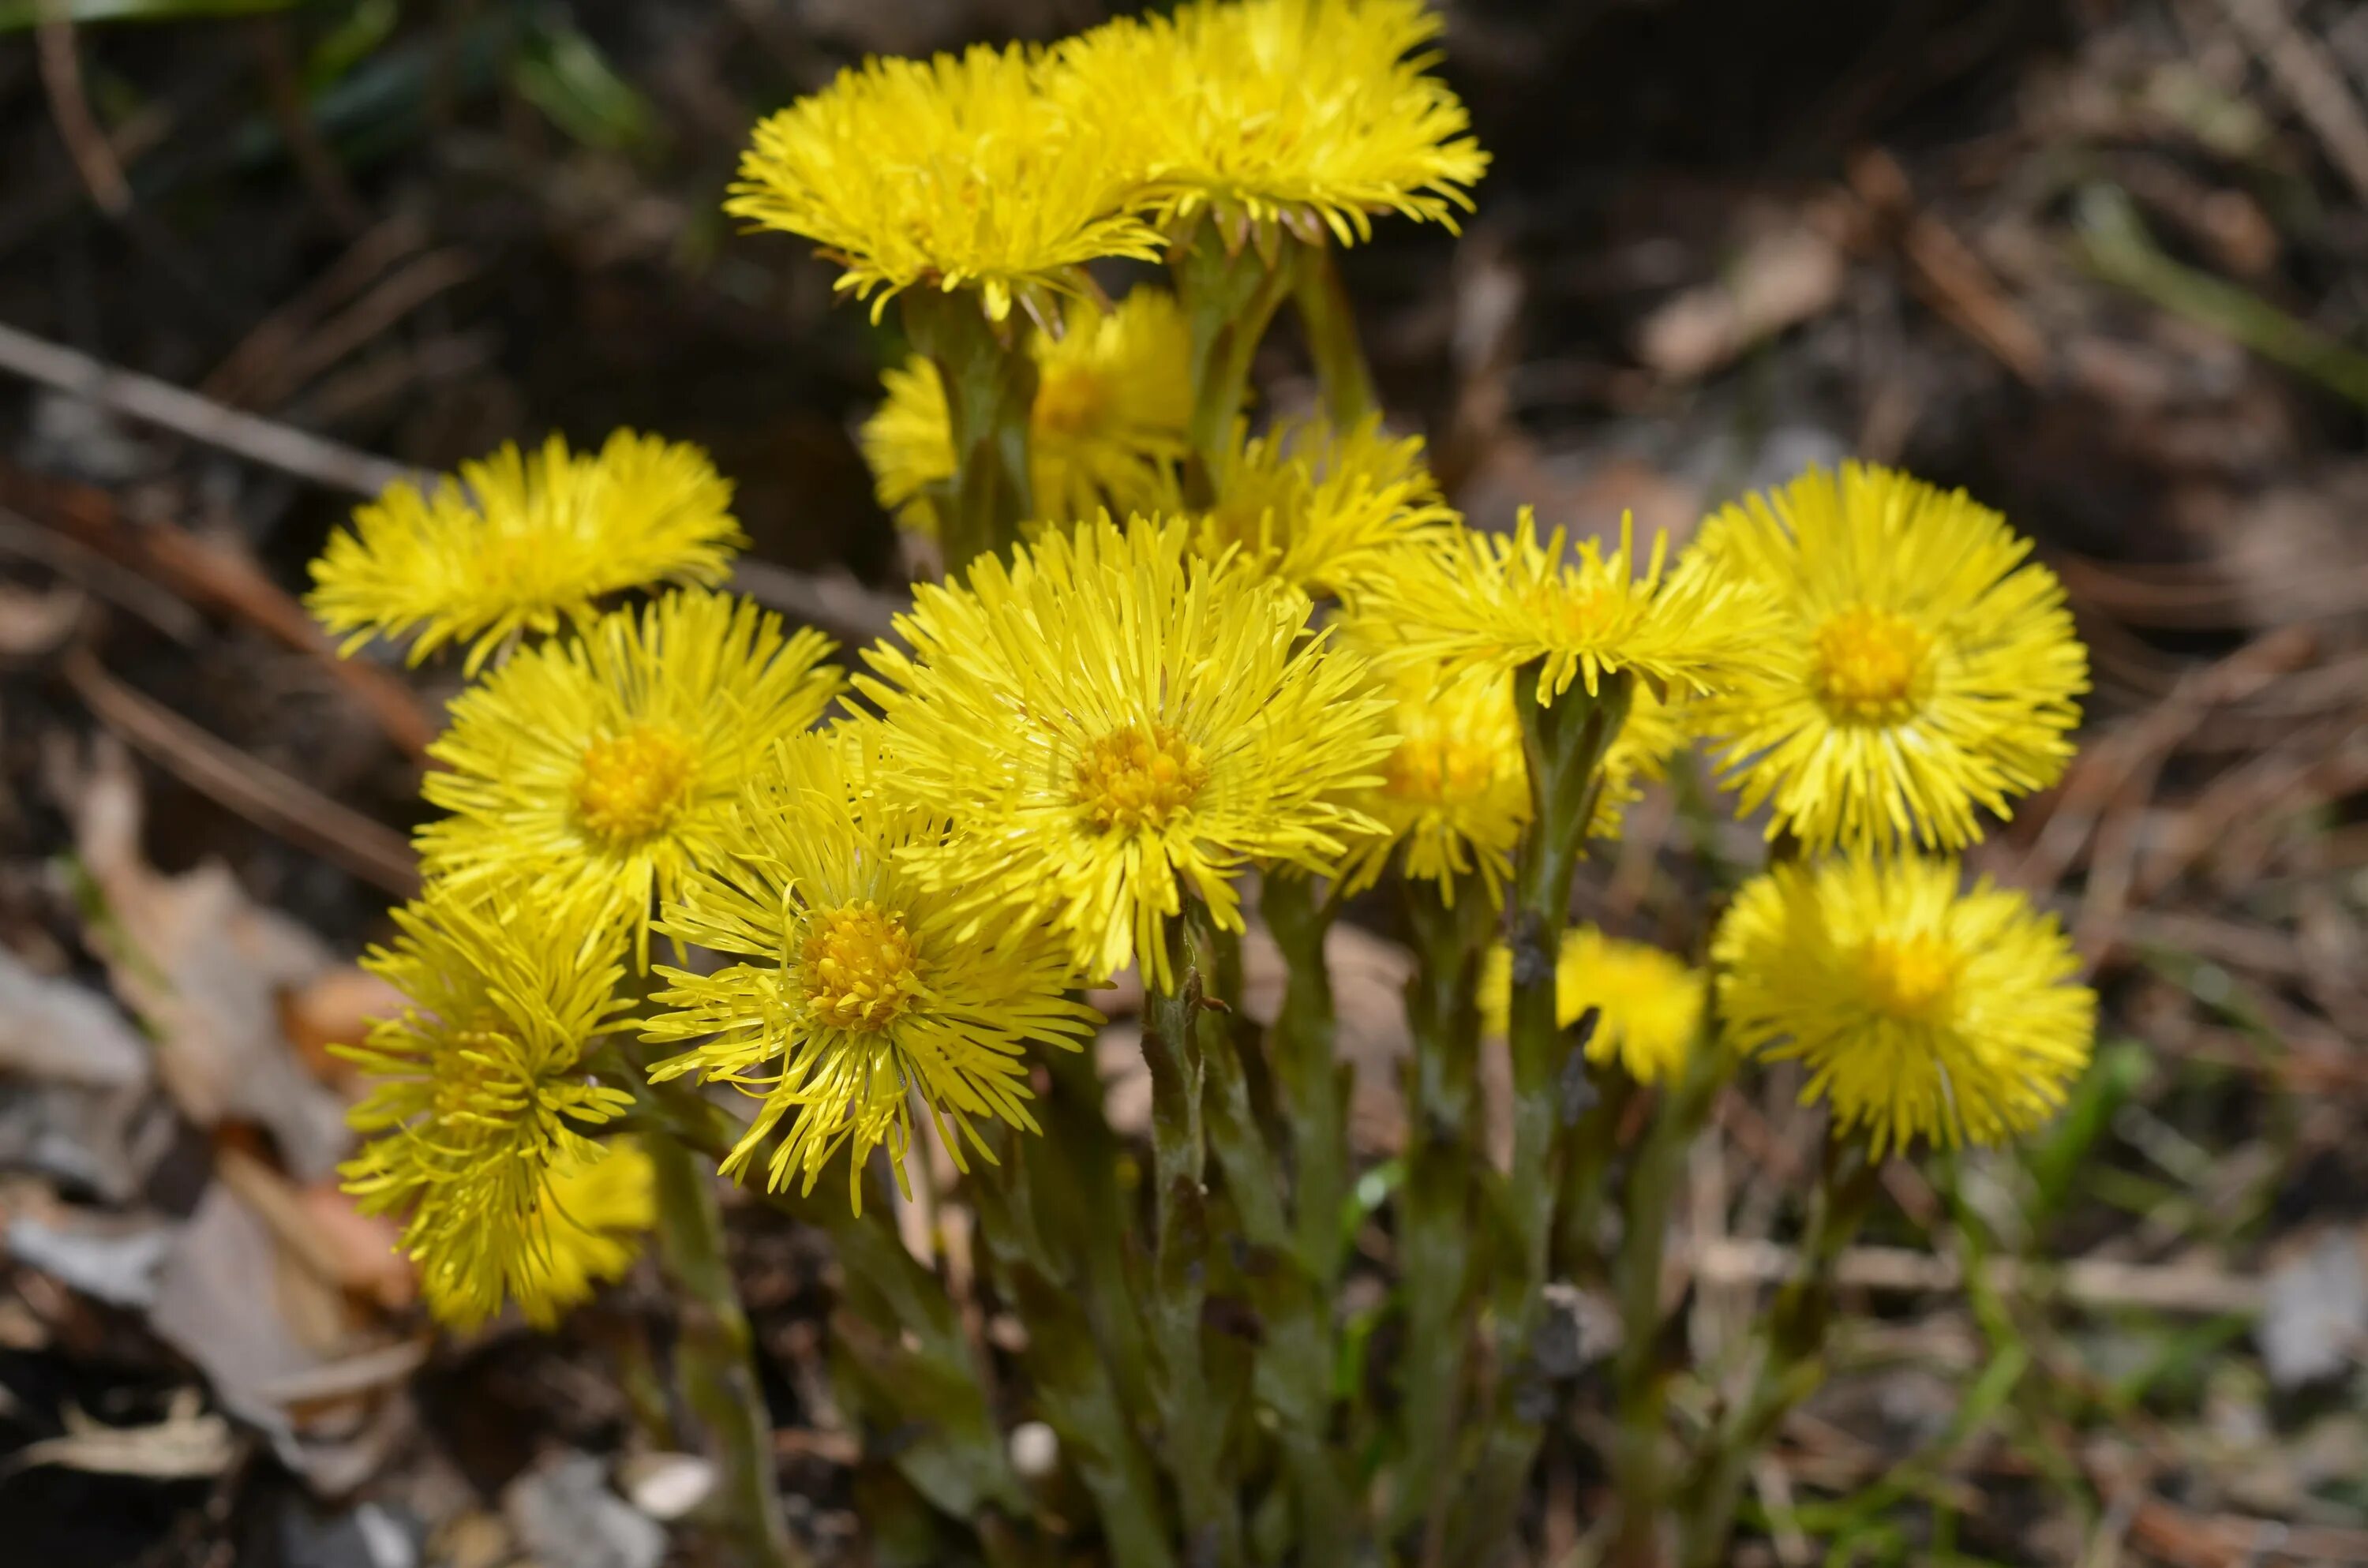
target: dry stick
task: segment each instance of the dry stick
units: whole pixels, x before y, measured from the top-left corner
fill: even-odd
[[[38,25],[37,44],[40,72],[56,128],[65,143],[77,173],[96,204],[111,216],[120,216],[131,208],[131,195],[123,167],[93,113],[84,89],[74,23],[62,6]]]
[[[79,352],[0,324],[0,369],[266,466],[347,493],[372,496],[398,480],[417,477],[413,471],[330,440],[227,407],[154,378],[115,368]]]
[[[102,723],[190,787],[239,815],[402,899],[412,897],[419,887],[416,858],[402,835],[230,745],[108,675],[85,648],[70,653],[62,667],[68,681]]]
[[[2329,157],[2362,199],[2368,200],[2368,119],[2345,85],[2340,68],[2329,59],[2326,48],[2297,27],[2283,0],[2219,0],[2219,6],[2266,68],[2289,103],[2319,138]]]

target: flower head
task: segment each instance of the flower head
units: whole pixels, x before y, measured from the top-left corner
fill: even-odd
[[[790,1126],[768,1163],[775,1188],[799,1178],[809,1192],[836,1150],[850,1143],[852,1201],[861,1209],[860,1173],[872,1148],[886,1145],[901,1183],[914,1099],[961,1133],[945,1141],[959,1163],[963,1139],[986,1154],[972,1119],[988,1117],[1033,1131],[1023,1051],[1031,1042],[1074,1049],[1097,1018],[1071,997],[1066,947],[1040,925],[1017,924],[988,934],[972,933],[953,896],[924,887],[902,863],[901,851],[947,837],[944,816],[881,799],[880,725],[860,722],[781,743],[746,794],[732,858],[689,875],[663,926],[669,934],[743,960],[709,976],[662,968],[667,984],[648,1038],[701,1042],[653,1071],[659,1079],[694,1072],[759,1094],[763,1107],[724,1167],[736,1174],[786,1119]]]
[[[1599,1064],[1614,1061],[1637,1083],[1649,1085],[1675,1077],[1696,1045],[1708,991],[1703,974],[1659,947],[1609,937],[1595,926],[1582,925],[1565,930],[1556,968],[1556,1017],[1561,1027],[1573,1027],[1590,1008],[1598,1010],[1598,1022],[1585,1047],[1588,1059]],[[1485,1029],[1501,1035],[1508,1021],[1511,979],[1511,950],[1497,945],[1488,952],[1482,977],[1480,1001]]]
[[[2009,815],[2009,798],[2054,783],[2069,760],[2088,666],[2058,581],[1997,513],[1903,474],[1853,462],[1836,474],[1816,468],[1780,490],[1726,508],[1709,522],[1696,549],[1728,573],[1768,588],[1781,619],[1761,651],[1701,714],[1703,733],[1721,741],[1744,811],[1771,801],[1770,835],[1788,830],[1816,849],[1841,844],[1863,850],[1907,840],[1954,849],[1981,837],[1976,807]]]
[[[1423,462],[1421,437],[1391,438],[1374,417],[1343,432],[1320,419],[1285,425],[1255,439],[1241,430],[1212,477],[1216,506],[1194,517],[1192,548],[1211,559],[1235,549],[1257,569],[1292,583],[1313,595],[1338,594],[1382,567],[1392,551],[1444,540],[1455,520]],[[1164,510],[1184,511],[1172,470]]]
[[[837,287],[874,301],[874,319],[889,297],[910,287],[976,288],[987,316],[1001,322],[1016,298],[1038,307],[1042,294],[1077,292],[1082,264],[1104,256],[1155,259],[1158,236],[1133,214],[1139,193],[1100,128],[1076,119],[1043,91],[1041,56],[1021,45],[999,51],[982,45],[926,62],[877,58],[843,71],[831,85],[758,122],[724,210],[767,227],[806,236],[845,267]]]
[[[351,529],[336,532],[313,567],[308,607],[349,652],[373,635],[417,635],[409,653],[414,664],[448,642],[471,642],[465,668],[472,676],[492,650],[526,631],[546,634],[589,619],[603,596],[659,582],[718,585],[745,539],[728,510],[732,489],[698,448],[620,430],[596,454],[570,452],[556,434],[530,456],[509,445],[427,488],[402,480],[355,511]]]
[[[633,1138],[620,1137],[595,1146],[591,1157],[554,1165],[540,1214],[542,1231],[540,1242],[524,1254],[517,1297],[524,1318],[531,1326],[550,1330],[566,1310],[590,1298],[599,1282],[621,1279],[640,1255],[643,1238],[656,1223],[655,1170],[650,1157]],[[429,1307],[440,1317],[451,1314],[429,1287]]]
[[[402,1016],[373,1024],[362,1045],[340,1050],[377,1082],[348,1119],[369,1140],[342,1172],[366,1213],[404,1212],[402,1246],[419,1267],[426,1298],[442,1318],[463,1326],[484,1321],[511,1297],[540,1322],[566,1305],[554,1250],[570,1242],[554,1197],[556,1187],[603,1156],[585,1131],[614,1118],[631,1102],[626,1092],[593,1084],[581,1064],[587,1044],[621,1026],[614,987],[620,975],[618,933],[592,900],[473,900],[444,887],[393,915],[400,933],[392,949],[373,949],[363,965],[399,989],[408,1003]]]
[[[1030,423],[1030,463],[1037,510],[1064,528],[1107,507],[1117,515],[1153,508],[1165,492],[1163,470],[1184,457],[1190,410],[1189,333],[1172,294],[1148,286],[1136,288],[1110,311],[1089,298],[1070,301],[1062,335],[1034,334],[1030,340],[1039,381]],[[862,447],[875,476],[880,502],[907,526],[934,536],[938,522],[933,492],[954,476],[955,463],[945,387],[931,361],[917,356],[883,377],[888,397],[862,428]]]
[[[417,840],[428,873],[465,886],[519,881],[603,895],[637,933],[637,956],[644,950],[652,897],[670,895],[690,866],[720,857],[742,783],[765,759],[774,740],[814,724],[841,687],[838,670],[822,663],[833,645],[810,629],[786,634],[779,618],[744,600],[689,589],[601,619],[575,642],[544,643],[519,655],[453,700],[451,727],[429,749],[448,770],[428,773],[422,788],[428,801],[453,813],[421,829]]]
[[[1183,524],[1136,520],[1123,531],[1107,520],[1042,536],[1005,565],[983,557],[963,586],[923,587],[898,628],[911,653],[882,645],[866,655],[876,676],[857,679],[896,733],[896,769],[887,784],[912,800],[940,804],[960,829],[939,844],[913,844],[903,852],[928,885],[957,892],[982,924],[990,910],[1050,913],[1069,939],[1076,966],[1098,979],[1139,958],[1154,985],[1173,986],[1165,934],[1187,888],[1206,902],[1221,926],[1242,928],[1231,871],[1258,859],[1329,873],[1349,837],[1372,825],[1340,798],[1374,781],[1391,743],[1383,722],[1389,700],[1367,695],[1364,664],[1304,633],[1307,600],[1288,584],[1186,557]]]
[[[1630,670],[1648,687],[1681,696],[1716,689],[1757,653],[1768,619],[1761,593],[1714,572],[1691,567],[1665,574],[1666,535],[1656,534],[1651,554],[1638,575],[1631,520],[1623,517],[1618,548],[1607,554],[1594,540],[1581,540],[1572,553],[1560,528],[1542,541],[1526,507],[1512,536],[1458,529],[1430,547],[1395,551],[1352,595],[1358,619],[1394,627],[1393,660],[1503,673],[1543,661],[1537,699],[1549,704],[1578,679],[1592,696],[1605,674]]]
[[[2054,918],[2036,914],[2021,893],[1983,881],[1962,894],[1956,863],[1912,857],[1896,860],[1852,858],[1782,866],[1745,885],[1724,918],[1713,947],[1724,1028],[1736,1046],[1804,1062],[1811,1074],[1803,1097],[1829,1100],[1838,1133],[1864,1130],[1876,1154],[1922,1137],[1946,1144],[1997,1142],[2032,1128],[2051,1115],[2090,1056],[2096,1013],[2095,993],[2075,983],[2079,963]]]
[[[1492,902],[1498,902],[1522,831],[1532,816],[1532,803],[1509,678],[1480,671],[1440,683],[1430,671],[1402,672],[1394,682],[1395,747],[1383,764],[1381,782],[1356,794],[1355,804],[1381,826],[1382,833],[1356,841],[1341,874],[1350,892],[1371,886],[1400,848],[1404,875],[1436,884],[1451,904],[1459,879],[1476,872]]]
[[[1440,21],[1420,0],[1192,0],[1168,15],[1114,20],[1066,43],[1053,90],[1077,104],[1081,119],[1104,129],[1169,219],[1210,209],[1224,219],[1287,223],[1315,240],[1320,222],[1344,244],[1370,235],[1371,214],[1391,211],[1450,226],[1487,165],[1460,99],[1429,70]]]

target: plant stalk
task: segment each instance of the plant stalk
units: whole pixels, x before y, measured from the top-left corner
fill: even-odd
[[[1346,1121],[1351,1070],[1336,1061],[1337,1016],[1324,946],[1339,907],[1337,899],[1317,899],[1313,878],[1270,873],[1262,884],[1261,911],[1288,966],[1285,987],[1271,1034],[1271,1061],[1288,1114],[1297,1252],[1321,1298],[1330,1300],[1345,1257],[1347,1240],[1341,1218],[1350,1187]]]
[[[1357,328],[1354,311],[1341,278],[1336,248],[1328,242],[1299,244],[1294,259],[1292,296],[1329,421],[1337,431],[1351,430],[1379,409],[1380,402]]]
[[[1185,472],[1186,503],[1201,509],[1216,504],[1215,475],[1222,470],[1234,437],[1235,424],[1247,404],[1255,354],[1297,270],[1283,248],[1297,243],[1273,230],[1263,246],[1255,230],[1228,236],[1224,222],[1205,216],[1171,247],[1170,257],[1178,299],[1190,326],[1192,399],[1188,433],[1190,451]]]
[[[1038,381],[1035,360],[1015,335],[1017,318],[1001,327],[987,321],[972,293],[916,287],[900,296],[903,319],[913,344],[937,369],[946,397],[956,472],[938,503],[944,568],[949,580],[957,578],[975,557],[1006,551],[1019,538],[1019,525],[1035,515],[1030,462],[1030,424]]]

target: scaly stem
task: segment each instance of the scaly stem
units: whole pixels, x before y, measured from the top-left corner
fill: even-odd
[[[1196,915],[1189,908],[1167,923],[1169,966],[1177,989],[1145,994],[1142,1047],[1152,1082],[1154,1174],[1156,1208],[1148,1314],[1156,1369],[1155,1393],[1164,1432],[1164,1452],[1177,1484],[1190,1561],[1235,1568],[1244,1561],[1240,1516],[1225,1463],[1224,1425],[1201,1351],[1201,1317],[1206,1300],[1210,1238],[1204,1182],[1206,1142],[1203,1110],[1206,1067],[1199,1024],[1203,963],[1190,935]]]
[[[1338,899],[1316,900],[1312,878],[1273,872],[1264,881],[1261,911],[1288,966],[1283,996],[1271,1033],[1271,1062],[1288,1114],[1292,1150],[1297,1252],[1322,1298],[1329,1300],[1338,1279],[1348,1243],[1341,1218],[1350,1187],[1346,1124],[1350,1070],[1335,1060],[1337,1020],[1324,945],[1338,908]]]
[[[1417,963],[1405,992],[1411,1046],[1405,1094],[1410,1115],[1406,1177],[1400,1199],[1397,1241],[1406,1323],[1400,1389],[1406,1450],[1391,1515],[1392,1536],[1421,1524],[1428,1539],[1423,1560],[1435,1561],[1443,1546],[1444,1506],[1470,1355],[1469,1311],[1475,1194],[1471,1167],[1476,1145],[1480,964],[1497,915],[1476,879],[1467,877],[1453,890],[1409,880],[1405,892]]]
[[[1224,222],[1205,216],[1169,252],[1178,297],[1190,327],[1192,399],[1188,433],[1190,453],[1185,476],[1187,504],[1202,508],[1215,504],[1215,479],[1233,440],[1235,424],[1246,405],[1255,354],[1297,270],[1282,249],[1296,244],[1270,227],[1261,235],[1254,228],[1227,236]]]
[[[1508,1030],[1513,1069],[1513,1162],[1503,1199],[1505,1244],[1493,1295],[1498,1384],[1455,1555],[1458,1562],[1484,1562],[1510,1532],[1527,1476],[1543,1436],[1543,1393],[1530,1347],[1540,1314],[1560,1172],[1564,1108],[1563,1072],[1571,1045],[1558,1021],[1557,962],[1574,873],[1601,784],[1600,763],[1628,714],[1634,678],[1625,671],[1603,674],[1594,695],[1575,684],[1549,706],[1538,703],[1542,661],[1516,671],[1515,690],[1532,796],[1533,818],[1516,868],[1511,928],[1512,989]]]
[[[1018,540],[1019,524],[1034,516],[1030,447],[1030,420],[1037,389],[1036,362],[1019,335],[1018,317],[1000,325],[987,322],[972,292],[921,287],[900,295],[905,329],[917,350],[933,362],[945,392],[956,471],[938,506],[946,576],[955,580],[978,555],[1002,551]]]
[[[1334,246],[1327,242],[1297,245],[1292,294],[1328,418],[1337,431],[1351,430],[1381,406],[1357,329],[1353,308],[1343,284]]]
[[[1751,1460],[1791,1410],[1822,1383],[1826,1371],[1826,1342],[1833,1313],[1836,1274],[1840,1255],[1856,1234],[1880,1189],[1880,1168],[1858,1138],[1829,1141],[1800,1245],[1803,1271],[1781,1289],[1766,1323],[1764,1344],[1750,1392],[1716,1428],[1679,1508],[1685,1568],[1719,1568],[1725,1562]]]
[[[689,1405],[699,1420],[719,1464],[716,1535],[733,1568],[804,1568],[810,1561],[789,1535],[776,1484],[770,1424],[754,1365],[752,1335],[730,1272],[712,1167],[681,1141],[655,1131],[643,1141],[655,1168],[659,1251],[664,1271],[677,1298],[681,1319],[675,1356]]]
[[[1667,1483],[1665,1462],[1668,1374],[1660,1360],[1663,1323],[1661,1288],[1670,1213],[1690,1149],[1725,1076],[1726,1056],[1707,1029],[1695,1042],[1678,1082],[1668,1085],[1628,1176],[1625,1222],[1613,1276],[1623,1333],[1614,1374],[1621,1428],[1616,1467],[1620,1525],[1611,1561],[1619,1568],[1656,1568],[1663,1562],[1659,1534]]]
[[[1638,1089],[1634,1081],[1614,1063],[1591,1068],[1588,1076],[1594,1096],[1572,1131],[1565,1156],[1552,1257],[1556,1275],[1601,1282],[1607,1271],[1601,1232],[1601,1219],[1620,1134]]]

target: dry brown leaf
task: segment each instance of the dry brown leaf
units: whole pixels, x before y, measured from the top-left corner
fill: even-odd
[[[1721,278],[1677,295],[1648,315],[1638,334],[1638,355],[1648,367],[1673,380],[1693,380],[1720,368],[1759,341],[1821,314],[1839,299],[1847,273],[1841,252],[1833,240],[1812,226],[1802,224],[1774,230],[1753,239]]]

